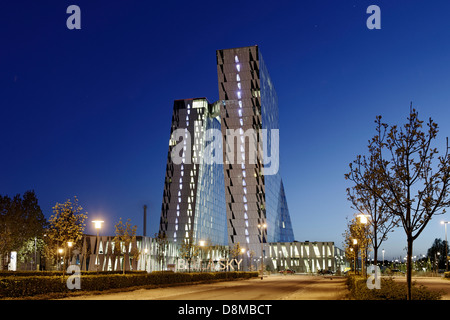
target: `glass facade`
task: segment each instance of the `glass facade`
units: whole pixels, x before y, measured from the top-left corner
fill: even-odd
[[[196,243],[202,240],[217,245],[227,245],[227,240],[225,192],[222,159],[221,124],[217,117],[217,105],[212,105],[204,98],[175,100],[172,121],[172,126],[170,138],[160,222],[160,232],[166,235],[169,241],[180,244],[191,239]],[[218,136],[215,141],[214,136],[218,131]],[[214,154],[207,154],[211,149]],[[209,147],[214,144],[213,148]]]
[[[209,244],[218,245],[228,245],[227,236],[225,192],[222,158],[221,141],[213,147],[209,148],[211,144],[216,144],[214,132],[220,132],[221,128],[220,120],[215,117],[207,116],[205,122],[204,148],[202,151],[202,162],[199,166],[199,172],[196,201],[194,233],[197,241],[205,241]],[[208,161],[208,157],[214,158],[218,162],[212,161]],[[208,154],[206,150],[212,150],[213,154]]]
[[[268,228],[267,233],[268,242],[285,242],[294,241],[294,237],[283,184],[279,170],[279,156],[270,153],[275,152],[279,152],[279,141],[272,130],[279,130],[279,125],[278,100],[276,92],[270,78],[268,70],[259,51],[259,63],[260,85],[261,103],[262,129],[267,130],[267,134],[262,134],[264,150],[264,167],[268,166],[273,174],[265,174],[265,185],[266,215],[267,223],[273,228]]]
[[[249,252],[253,251],[257,256],[261,256],[261,244],[269,242],[286,242],[293,241],[294,237],[284,189],[279,169],[278,100],[266,66],[257,46],[220,50],[216,51],[219,91],[219,101],[211,105],[205,98],[179,100],[175,101],[173,115],[160,224],[160,232],[164,233],[170,241],[181,243],[191,238],[194,242],[206,241],[212,245],[233,245],[238,243]]]

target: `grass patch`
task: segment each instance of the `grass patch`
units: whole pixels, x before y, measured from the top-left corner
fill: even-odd
[[[354,276],[352,275],[347,277],[347,283],[350,293],[350,298],[356,300],[407,300],[407,284],[396,282],[390,277],[385,277],[381,278],[381,289],[368,289],[365,278],[361,276]],[[419,285],[413,281],[411,290],[412,294],[412,300],[440,300],[442,297],[442,292],[429,290],[424,285]]]

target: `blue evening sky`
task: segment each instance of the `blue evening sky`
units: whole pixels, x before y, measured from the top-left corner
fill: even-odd
[[[173,101],[181,98],[206,97],[211,101],[218,100],[218,89],[215,50],[259,44],[279,98],[281,149],[281,168],[295,236],[298,241],[334,241],[340,248],[347,218],[353,215],[344,189],[350,184],[343,179],[349,164],[359,154],[365,153],[367,142],[374,134],[374,118],[380,114],[387,123],[404,124],[412,101],[422,119],[433,118],[440,126],[437,147],[444,147],[445,137],[450,136],[450,36],[450,1],[333,1],[128,1],[83,0],[37,1],[3,0],[0,15],[0,194],[14,195],[33,188],[47,217],[51,215],[53,205],[76,195],[89,214],[89,219],[101,218],[107,222],[102,234],[112,234],[119,217],[131,219],[142,235],[142,205],[148,204],[148,235],[158,231]],[[435,238],[444,238],[444,229],[438,222],[450,215],[435,217],[415,244],[415,254],[424,254]],[[387,258],[404,256],[405,238],[402,230],[398,228],[384,245]],[[81,8],[81,30],[70,30],[66,28],[67,7],[73,3]],[[370,30],[366,27],[367,7],[376,3],[381,9],[381,30]],[[90,222],[86,232],[95,233]]]

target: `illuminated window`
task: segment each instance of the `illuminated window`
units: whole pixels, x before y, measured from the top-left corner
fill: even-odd
[[[238,91],[237,93],[238,99],[241,99],[241,91]]]
[[[239,63],[239,60],[237,55],[235,55],[235,62],[238,63]]]
[[[236,68],[239,73],[240,71],[240,64],[236,64]]]

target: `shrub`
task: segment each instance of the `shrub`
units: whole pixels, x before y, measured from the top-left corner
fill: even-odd
[[[258,272],[222,272],[200,273],[178,273],[163,271],[149,273],[145,272],[131,272],[124,275],[117,273],[108,273],[96,274],[96,272],[81,272],[81,291],[101,291],[111,289],[117,289],[130,287],[156,285],[169,284],[178,284],[217,280],[247,279],[258,276]],[[0,298],[9,297],[24,297],[50,293],[62,293],[71,291],[66,286],[67,275],[63,278],[60,273],[46,273],[38,276],[34,275],[25,276],[8,274],[7,276],[0,277]]]

